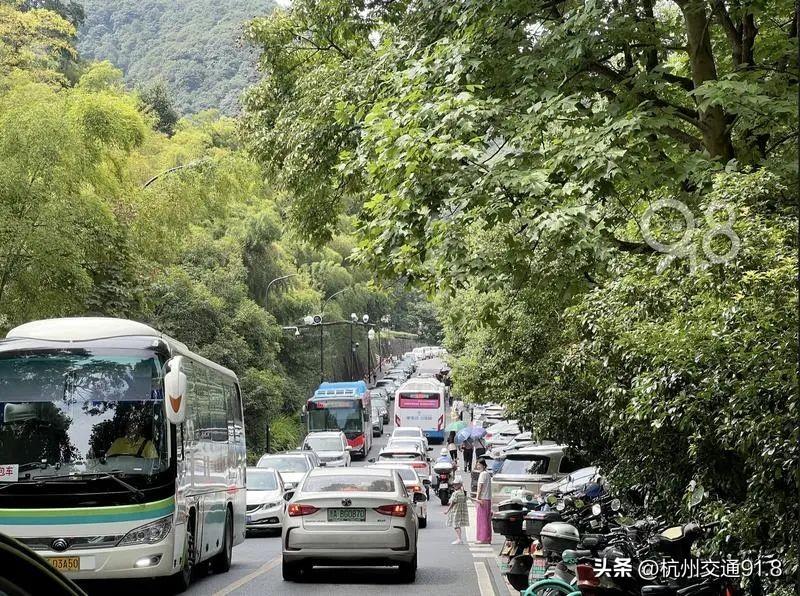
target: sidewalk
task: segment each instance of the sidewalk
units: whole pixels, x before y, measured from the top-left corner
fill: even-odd
[[[472,555],[479,581],[483,573],[487,574],[492,586],[492,593],[498,596],[519,596],[520,592],[511,587],[500,572],[499,553],[504,543],[505,537],[492,533],[492,544],[478,544],[476,537],[477,520],[475,505],[469,501],[468,506],[469,521],[470,525],[466,528],[466,543]],[[483,586],[480,593],[485,596]]]

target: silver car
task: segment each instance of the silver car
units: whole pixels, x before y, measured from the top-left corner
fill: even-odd
[[[246,530],[250,532],[261,530],[280,530],[284,517],[285,501],[283,497],[284,493],[284,482],[279,472],[273,469],[248,467],[246,474]]]
[[[311,459],[302,453],[296,452],[294,453],[268,454],[263,455],[259,460],[257,464],[257,468],[273,468],[280,472],[284,482],[284,488],[288,490],[296,487],[308,471],[314,467],[311,462]]]
[[[321,431],[319,432],[311,432],[305,438],[301,450],[304,451],[311,450],[316,453],[319,458],[321,466],[328,467],[346,467],[350,465],[351,461],[351,457],[350,453],[352,449],[348,444],[347,439],[342,431]]]
[[[565,446],[559,445],[539,445],[522,448],[505,454],[500,468],[492,477],[492,504],[496,505],[512,496],[515,491],[522,489],[538,495],[542,485],[562,478],[575,469],[574,465],[564,457]]]
[[[404,581],[414,581],[417,567],[418,520],[415,512],[414,501],[425,496],[414,492],[411,497],[398,473],[392,470],[364,468],[331,469],[327,468],[316,468],[307,475],[297,490],[286,494],[289,499],[282,535],[282,572],[284,580],[295,581],[305,578],[314,565],[373,566],[397,566]]]

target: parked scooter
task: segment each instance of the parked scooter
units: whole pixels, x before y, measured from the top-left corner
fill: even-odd
[[[449,500],[453,493],[452,485],[454,469],[452,463],[442,462],[437,462],[433,467],[434,474],[438,480],[437,485],[437,494],[443,507],[449,504]]]

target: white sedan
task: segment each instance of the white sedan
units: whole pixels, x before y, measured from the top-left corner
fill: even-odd
[[[248,532],[271,529],[280,530],[283,524],[285,504],[284,497],[284,483],[279,472],[273,469],[247,467],[246,480],[246,528]]]
[[[428,498],[426,492],[425,482],[413,468],[405,465],[385,464],[374,463],[370,465],[369,468],[376,469],[387,469],[397,471],[409,493],[421,493],[425,495],[425,499],[415,498],[415,508],[417,515],[420,529],[427,527],[427,510]]]
[[[416,492],[410,497],[399,474],[393,470],[349,467],[337,469],[317,468],[309,472],[297,490],[288,493],[287,515],[282,532],[282,572],[284,580],[295,581],[303,579],[314,565],[373,566],[398,566],[401,577],[406,581],[414,581],[416,575],[418,524],[413,501],[425,496]]]

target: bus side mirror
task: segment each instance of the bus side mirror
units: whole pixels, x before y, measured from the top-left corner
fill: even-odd
[[[181,371],[183,360],[183,356],[175,356],[166,363],[167,372],[164,378],[165,399],[164,400],[166,417],[169,422],[175,425],[180,425],[185,421],[186,413],[186,402],[187,380],[186,375]]]

